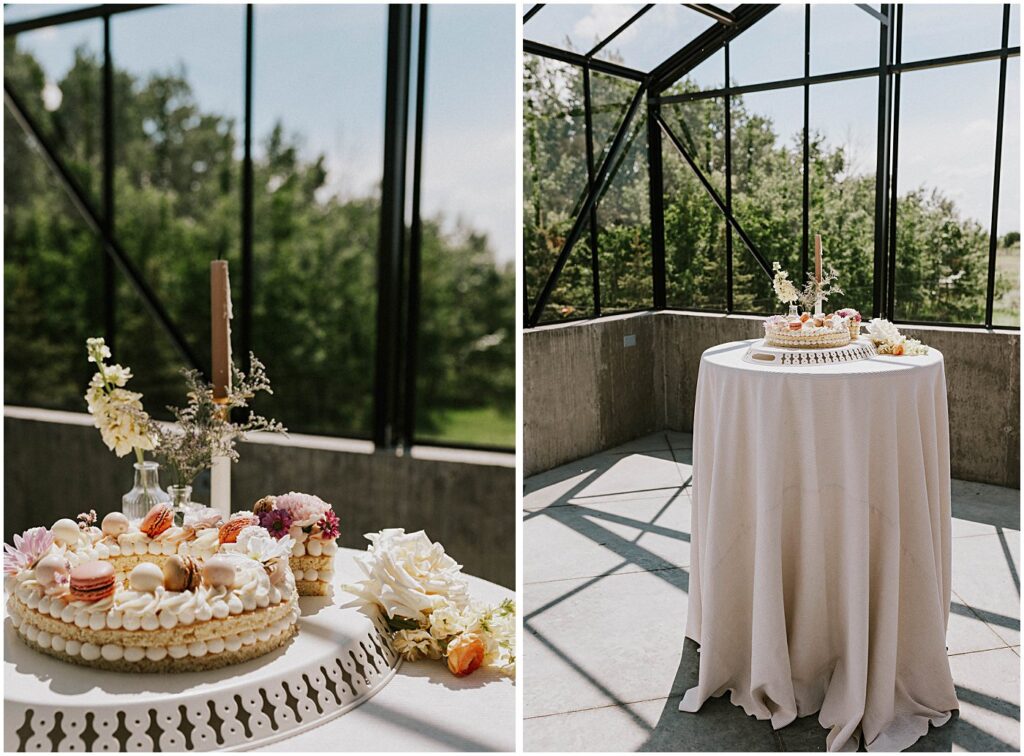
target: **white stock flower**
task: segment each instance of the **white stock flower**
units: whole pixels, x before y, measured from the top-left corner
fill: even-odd
[[[441,544],[431,542],[423,531],[408,534],[402,529],[388,529],[365,536],[372,543],[364,554],[355,559],[366,578],[358,583],[344,588],[367,603],[379,605],[390,618],[401,617],[426,625],[431,612],[449,605],[460,610],[468,605],[468,585],[461,572],[461,566],[446,554]]]
[[[412,629],[397,631],[392,638],[395,651],[401,655],[403,659],[413,662],[425,658],[436,660],[441,659],[442,653],[439,643],[430,633],[422,629]]]
[[[149,450],[155,448],[155,440],[151,435],[148,415],[144,411],[140,400],[142,395],[123,388],[116,388],[108,394],[101,390],[96,391],[92,385],[86,397],[96,427],[100,430],[102,439],[109,449],[115,452],[118,457],[124,456],[134,449]]]
[[[888,320],[879,318],[873,318],[866,326],[867,331],[873,340],[884,343],[898,343],[902,337],[897,327]]]

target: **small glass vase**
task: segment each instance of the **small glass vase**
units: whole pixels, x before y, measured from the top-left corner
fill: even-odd
[[[134,463],[135,475],[133,488],[122,497],[122,512],[130,519],[137,520],[143,518],[155,504],[169,501],[170,497],[159,485],[159,464],[153,461],[143,461]]]
[[[192,489],[192,485],[169,485],[168,492],[170,496],[170,502],[174,515],[174,524],[180,526],[184,523],[185,516],[197,510],[203,509],[203,505],[191,501]]]
[[[791,303],[789,307],[789,318],[799,318],[799,306],[795,303]]]

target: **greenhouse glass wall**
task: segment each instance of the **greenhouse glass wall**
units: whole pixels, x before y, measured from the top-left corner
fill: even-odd
[[[761,314],[775,312],[771,267],[777,262],[795,279],[806,280],[815,234],[823,236],[825,262],[839,272],[846,305],[903,324],[939,324],[996,329],[1019,329],[1019,5],[678,5],[610,6],[595,15],[589,5],[535,5],[526,12],[524,32],[524,319],[529,326],[649,309]]]

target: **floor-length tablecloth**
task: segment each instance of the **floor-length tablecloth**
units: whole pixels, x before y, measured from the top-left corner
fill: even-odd
[[[700,643],[699,682],[680,703],[681,711],[697,711],[707,699],[730,691],[733,703],[779,730],[796,718],[818,712],[830,750],[853,750],[862,736],[869,751],[900,750],[913,744],[932,724],[941,726],[958,706],[946,653],[945,638],[950,602],[951,518],[947,404],[942,354],[934,350],[919,357],[881,357],[837,365],[770,367],[743,361],[748,342],[735,342],[706,350],[700,363],[694,420],[691,569],[687,636]]]

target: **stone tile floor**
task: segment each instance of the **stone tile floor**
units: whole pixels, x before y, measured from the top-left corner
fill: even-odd
[[[690,513],[691,436],[683,433],[661,432],[526,479],[524,506],[525,647],[523,652],[524,710],[524,746],[527,751],[824,751],[826,732],[811,715],[775,732],[767,721],[757,721],[723,698],[710,700],[697,715],[676,710],[683,692],[697,682],[696,644],[683,640],[687,607]],[[947,643],[961,710],[947,726],[932,729],[912,750],[929,751],[1020,751],[1020,620],[1019,490],[953,481],[953,598]]]

